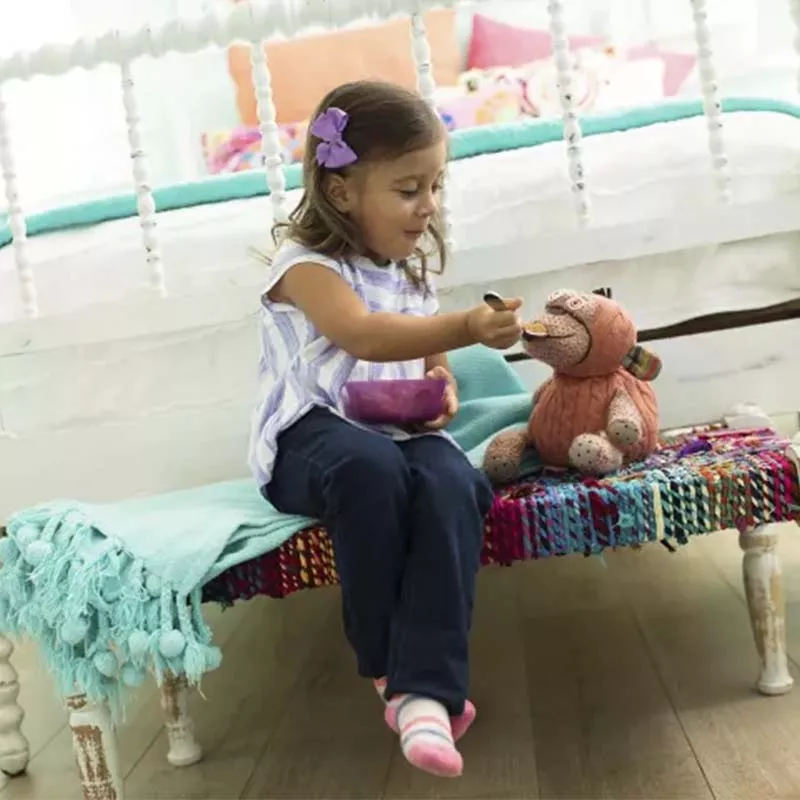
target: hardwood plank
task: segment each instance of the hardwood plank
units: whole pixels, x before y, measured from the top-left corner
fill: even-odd
[[[672,798],[683,800],[706,800],[712,796],[648,654],[634,620],[619,594],[602,560],[573,558],[560,561],[555,570],[541,571],[535,584],[528,583],[523,590],[527,615],[523,631],[527,656],[528,690],[539,772],[541,797],[550,800],[558,798]]]
[[[382,718],[383,706],[370,683],[358,677],[354,658],[342,630],[337,593],[334,617],[328,617],[327,625],[314,633],[314,651],[302,664],[282,657],[281,668],[294,673],[294,680],[284,698],[287,711],[279,721],[266,745],[243,795],[249,798],[373,798],[381,796],[396,737],[385,728]]]
[[[204,761],[187,768],[175,769],[166,762],[167,742],[163,730],[126,780],[126,797],[130,800],[159,800],[163,798],[205,798],[216,800],[240,797],[268,742],[279,727],[290,700],[290,689],[317,639],[325,634],[336,605],[334,592],[319,591],[300,594],[280,604],[262,597],[248,602],[255,608],[226,647],[226,655],[221,668],[207,676],[202,687],[206,700],[194,693],[189,704],[196,734],[204,749]]]
[[[244,796],[250,798],[297,798],[301,800],[314,800],[318,798],[354,800],[359,797],[368,800],[380,797],[385,779],[393,736],[388,730],[382,730],[376,723],[375,730],[369,733],[348,733],[335,736],[330,728],[320,730],[291,733],[286,731],[271,741],[268,749],[257,768],[255,778]]]
[[[522,574],[521,567],[507,568],[492,567],[483,571],[478,578],[470,645],[471,669],[470,697],[479,709],[481,721],[488,725],[515,715],[527,715],[527,678],[525,666],[525,653],[521,635],[518,583]]]
[[[624,600],[610,587],[605,557],[596,556],[587,558],[580,554],[563,557],[550,557],[537,561],[524,563],[513,567],[517,583],[519,600],[524,617],[548,617],[554,614],[567,616],[589,610],[612,610],[620,606]]]
[[[384,797],[394,800],[421,800],[425,798],[456,798],[480,800],[496,800],[504,797],[509,800],[536,799],[540,798],[536,756],[531,723],[527,715],[519,714],[504,719],[498,714],[478,718],[471,729],[459,744],[465,766],[463,776],[456,780],[445,780],[433,778],[410,766],[403,757],[396,743]]]
[[[627,596],[656,663],[663,682],[715,796],[729,800],[795,798],[800,794],[800,763],[796,744],[800,737],[800,692],[777,698],[764,698],[754,692],[756,657],[745,606],[704,553],[690,544],[673,555],[652,547],[637,555],[622,552],[610,560],[612,576]]]
[[[520,633],[520,618],[517,596],[517,569],[490,568],[479,575],[471,641],[471,695],[478,708],[478,716],[472,728],[459,744],[465,763],[464,776],[456,781],[442,781],[427,776],[406,763],[396,742],[384,797],[396,800],[416,800],[420,798],[539,798],[535,748],[528,708],[524,650]]]

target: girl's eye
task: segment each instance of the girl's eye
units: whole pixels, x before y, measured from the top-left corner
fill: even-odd
[[[432,187],[432,191],[436,194],[440,193],[443,189],[443,185],[441,184],[436,184]]]
[[[402,190],[398,190],[403,197],[410,199],[416,197],[418,193],[418,189],[406,189]]]

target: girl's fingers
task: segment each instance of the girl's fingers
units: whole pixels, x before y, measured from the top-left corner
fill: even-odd
[[[430,379],[449,379],[449,373],[442,366],[438,365],[427,372],[426,377]]]

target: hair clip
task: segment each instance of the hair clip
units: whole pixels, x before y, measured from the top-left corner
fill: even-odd
[[[321,140],[317,147],[315,155],[317,163],[321,166],[331,169],[337,169],[356,162],[358,158],[356,154],[343,140],[343,134],[349,120],[348,114],[339,108],[333,106],[317,116],[310,129],[311,134]]]

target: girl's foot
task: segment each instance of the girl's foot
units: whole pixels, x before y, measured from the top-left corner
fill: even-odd
[[[465,703],[464,710],[460,715],[450,717],[451,727],[454,741],[459,741],[467,731],[475,720],[477,713],[477,709],[471,701],[467,700]],[[385,694],[387,683],[387,678],[383,677],[373,680],[374,686],[380,698],[385,702]],[[400,732],[394,727],[396,733]]]
[[[386,705],[385,719],[388,726],[399,733],[401,748],[408,762],[421,770],[438,777],[459,777],[463,771],[463,760],[454,743],[449,716],[444,706],[437,701],[413,695],[403,695],[394,698]]]

